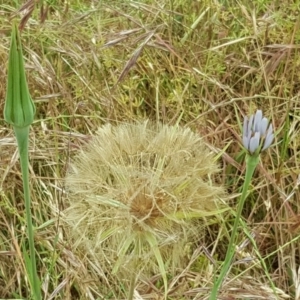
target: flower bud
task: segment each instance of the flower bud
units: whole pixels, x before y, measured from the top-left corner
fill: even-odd
[[[4,118],[6,122],[16,127],[20,128],[29,126],[33,122],[35,113],[35,106],[30,95],[26,78],[22,48],[19,31],[15,23],[12,30],[9,58],[8,74],[7,89],[5,105],[4,110]]]
[[[243,131],[243,145],[251,155],[258,155],[262,151],[270,147],[273,141],[274,137],[273,128],[271,123],[270,125],[268,119],[264,117],[261,110],[257,110],[257,112],[248,119],[246,116],[244,120]]]

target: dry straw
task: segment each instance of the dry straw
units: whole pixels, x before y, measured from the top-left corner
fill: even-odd
[[[136,270],[145,274],[158,272],[171,274],[177,267],[182,267],[185,244],[203,236],[206,217],[216,215],[221,211],[220,198],[223,194],[223,189],[212,184],[211,175],[218,171],[214,156],[205,146],[203,140],[189,129],[177,126],[155,125],[145,122],[137,124],[126,124],[117,126],[107,125],[101,127],[89,143],[84,147],[71,164],[66,180],[70,203],[69,207],[65,212],[65,219],[71,230],[75,245],[80,247],[93,255],[105,270],[125,275],[128,270]]]

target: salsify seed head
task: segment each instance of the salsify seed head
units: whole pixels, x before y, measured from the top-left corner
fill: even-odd
[[[223,189],[212,183],[211,175],[218,171],[214,155],[205,146],[203,140],[189,129],[176,126],[155,125],[146,122],[135,124],[126,124],[117,126],[107,125],[103,126],[77,156],[71,165],[66,180],[70,203],[69,207],[64,213],[66,222],[73,233],[76,245],[87,247],[101,263],[111,265],[111,268],[116,270],[132,263],[136,268],[139,261],[145,270],[154,271],[157,266],[157,255],[150,251],[156,244],[166,265],[178,266],[185,244],[205,234],[198,226],[203,226],[204,218],[221,212],[221,198],[224,194]]]

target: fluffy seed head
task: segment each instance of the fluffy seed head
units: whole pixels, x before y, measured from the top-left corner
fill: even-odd
[[[175,267],[180,263],[186,243],[204,234],[198,225],[203,223],[203,217],[214,215],[220,212],[220,198],[223,194],[223,189],[212,184],[210,175],[218,171],[213,154],[205,147],[201,138],[189,129],[176,126],[154,125],[145,122],[140,124],[128,124],[116,126],[108,125],[101,127],[89,143],[85,146],[74,160],[67,175],[66,183],[69,194],[70,206],[65,212],[65,220],[72,230],[75,244],[88,248],[102,265],[108,265],[114,272],[130,265],[150,271],[161,270],[162,262],[164,266]]]

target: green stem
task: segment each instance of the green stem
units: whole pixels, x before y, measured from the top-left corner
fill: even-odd
[[[245,201],[247,197],[247,192],[254,172],[259,162],[259,155],[253,156],[247,155],[246,160],[246,170],[245,181],[243,187],[242,193],[240,199],[237,210],[236,217],[233,228],[228,247],[224,263],[223,263],[220,274],[215,283],[214,284],[209,300],[217,300],[218,292],[227,273],[230,267],[235,251],[235,246],[234,248],[238,227]]]
[[[19,150],[20,159],[22,175],[23,183],[24,194],[25,206],[26,217],[27,227],[30,258],[29,258],[31,265],[29,271],[28,269],[29,278],[33,296],[35,300],[41,300],[40,282],[37,273],[36,260],[35,253],[34,236],[32,220],[31,208],[31,204],[29,184],[28,156],[29,126],[23,128],[15,127],[14,128]]]

